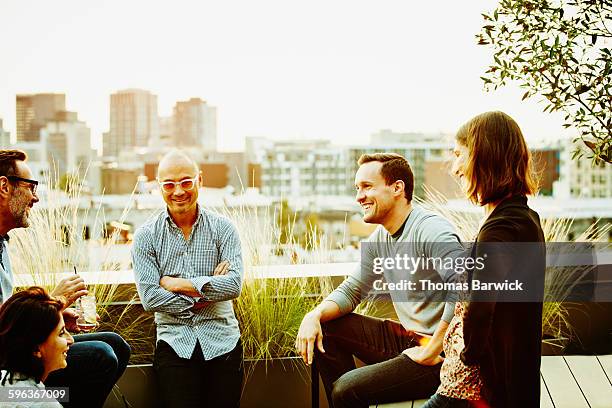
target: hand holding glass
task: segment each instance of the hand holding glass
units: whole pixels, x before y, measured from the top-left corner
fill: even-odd
[[[97,325],[96,300],[94,295],[84,295],[79,300],[80,306],[79,315],[80,315],[76,322],[79,329],[85,332],[88,332],[94,329]]]

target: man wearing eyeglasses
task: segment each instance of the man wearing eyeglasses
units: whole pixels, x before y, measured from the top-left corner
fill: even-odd
[[[236,229],[229,220],[202,208],[198,203],[198,188],[201,183],[201,176],[197,164],[183,152],[177,150],[169,153],[161,160],[158,170],[158,183],[167,208],[139,228],[135,234],[132,253],[136,285],[144,309],[155,312],[157,339],[154,363],[163,403],[167,407],[239,407],[243,372],[240,332],[231,301],[240,295],[243,271],[240,240]]]
[[[130,354],[129,345],[116,333],[101,332],[74,336],[75,343],[70,347],[67,356],[67,368],[51,373],[45,381],[46,387],[69,387],[69,402],[63,405],[69,407],[102,407],[113,386],[123,373],[127,365]],[[29,214],[31,209],[39,200],[37,193],[38,180],[34,180],[30,168],[26,163],[27,155],[21,150],[0,150],[0,304],[13,293],[13,279],[7,244],[9,240],[8,232],[16,228],[26,228],[30,225]],[[67,305],[71,305],[76,299],[88,293],[84,281],[76,274],[60,281],[52,292],[52,296],[63,296],[67,301]],[[76,319],[77,315],[74,309],[67,308],[62,312],[66,325],[70,331],[77,332]]]

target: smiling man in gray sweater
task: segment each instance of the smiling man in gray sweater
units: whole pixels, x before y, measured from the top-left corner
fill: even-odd
[[[362,243],[361,266],[320,304],[303,318],[296,341],[296,349],[307,364],[312,364],[315,354],[329,403],[335,408],[348,407],[367,407],[372,404],[430,397],[438,387],[441,362],[442,340],[453,314],[454,303],[444,301],[447,293],[419,291],[421,281],[448,282],[453,280],[454,271],[420,267],[411,271],[392,269],[383,273],[387,282],[410,281],[415,290],[395,290],[390,293],[399,321],[378,319],[351,313],[384,276],[373,268],[373,260],[395,258],[399,253],[413,259],[449,259],[464,253],[455,230],[447,220],[412,203],[414,180],[409,164],[402,156],[390,152],[362,156],[358,162],[360,166],[355,177],[356,199],[363,209],[365,222],[379,225],[372,235]],[[357,357],[368,365],[357,369],[353,357]]]

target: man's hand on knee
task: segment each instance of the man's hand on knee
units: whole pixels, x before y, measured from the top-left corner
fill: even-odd
[[[311,365],[314,357],[314,351],[315,343],[320,352],[325,353],[323,346],[323,335],[320,322],[320,317],[314,311],[305,315],[301,323],[295,343],[296,350],[306,364]]]

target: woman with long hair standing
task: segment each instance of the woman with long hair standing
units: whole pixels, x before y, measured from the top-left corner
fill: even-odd
[[[467,302],[457,302],[454,315],[444,339],[445,358],[441,370],[441,384],[436,393],[426,404],[426,408],[455,407],[528,408],[539,407],[543,279],[545,270],[545,254],[544,237],[538,214],[527,206],[527,195],[533,195],[537,190],[537,182],[532,170],[531,157],[520,128],[510,116],[501,112],[487,112],[474,117],[459,129],[456,136],[452,171],[459,179],[466,196],[474,203],[484,208],[486,217],[479,230],[471,256],[483,256],[492,249],[496,256],[490,257],[482,270],[473,269],[468,276],[468,280],[499,280],[519,276],[529,281],[531,291],[527,298],[512,302],[504,301],[499,292],[484,296],[471,290]],[[517,247],[526,248],[529,253],[529,268],[524,269],[525,257]]]

